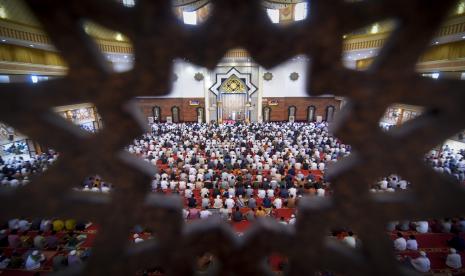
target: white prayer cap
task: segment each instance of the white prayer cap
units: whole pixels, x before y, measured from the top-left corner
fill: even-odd
[[[69,255],[73,256],[76,255],[77,251],[76,253],[76,250],[71,250],[73,251],[70,251]]]
[[[36,256],[39,255],[39,251],[38,250],[34,250],[32,253],[32,256]]]
[[[134,234],[133,237],[134,239],[139,238],[139,235],[138,234]]]
[[[220,199],[220,195],[216,195],[218,196],[215,198]]]
[[[426,256],[426,252],[422,251],[421,251],[418,253],[422,256]]]
[[[451,248],[450,251],[450,253],[455,254],[457,252],[455,248]]]
[[[291,218],[295,218],[295,215],[293,214],[292,213]]]

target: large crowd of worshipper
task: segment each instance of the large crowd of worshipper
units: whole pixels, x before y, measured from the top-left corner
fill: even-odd
[[[205,219],[215,215],[233,223],[258,219],[262,217],[271,217],[286,225],[294,224],[298,215],[295,208],[302,196],[326,196],[331,193],[331,188],[324,178],[324,173],[328,165],[350,154],[352,148],[329,134],[327,123],[277,123],[232,124],[201,124],[193,123],[171,124],[153,124],[151,132],[136,140],[126,149],[157,167],[158,171],[152,180],[152,191],[159,193],[173,193],[181,195],[185,200],[185,207],[182,212],[184,220]],[[461,253],[465,251],[463,235],[465,231],[465,219],[456,217],[439,220],[407,221],[393,221],[386,226],[389,233],[394,233],[393,245],[401,261],[420,272],[429,271],[431,264],[427,254],[416,240],[416,235],[428,233],[446,233],[454,235],[447,243],[450,250],[445,261],[446,266],[453,269],[461,268]],[[20,158],[5,160],[0,159],[2,185],[16,186],[27,183],[29,175],[45,170],[59,156],[52,151],[27,161]],[[18,238],[25,237],[34,223],[40,240],[56,235],[54,221],[68,222],[57,219],[34,221],[23,219],[13,219],[0,232],[0,241],[6,237],[9,246],[18,246]],[[463,182],[465,169],[465,151],[455,151],[446,146],[440,152],[433,150],[424,158],[438,172],[449,174]],[[41,250],[50,249],[48,245],[40,246],[34,237],[32,245],[19,245],[29,247],[28,254],[5,256],[0,252],[0,268],[13,267],[22,260],[22,268],[35,269],[44,261]],[[68,241],[79,242],[79,235],[70,230],[59,241],[60,247],[68,249],[59,264],[67,264],[71,258],[71,263],[80,263],[88,257],[88,252],[68,245]],[[410,183],[398,175],[392,174],[381,179],[371,187],[371,192],[391,192],[408,189]],[[112,185],[103,181],[100,176],[94,175],[85,179],[79,190],[95,192],[110,192]],[[348,228],[333,230],[331,236],[351,247],[361,246],[357,236]],[[137,226],[131,235],[133,242],[138,243],[152,237],[144,234],[143,228]],[[401,254],[412,251],[419,253],[416,259]],[[53,224],[51,229],[42,229],[47,222]],[[291,210],[286,217],[279,210]]]
[[[28,184],[31,176],[41,173],[48,169],[48,167],[52,165],[58,157],[58,155],[54,150],[49,150],[46,152],[38,155],[29,159],[25,159],[24,157],[20,156],[14,156],[5,160],[0,156],[0,184],[3,186],[16,187]]]
[[[433,150],[429,152],[426,157],[426,162],[433,167],[434,170],[440,173],[444,173],[449,175],[457,179],[458,181],[463,182],[465,181],[465,149],[459,150],[455,150],[451,148],[446,144],[440,151]]]
[[[37,219],[29,220],[25,218],[18,219],[12,219],[5,223],[0,224],[0,269],[22,269],[30,271],[35,271],[43,269],[46,265],[57,271],[80,264],[86,260],[90,256],[91,250],[87,248],[80,247],[87,237],[85,231],[92,223],[78,222],[72,219],[62,220],[57,218],[51,219]],[[52,253],[46,257],[46,252]],[[48,261],[48,257],[54,258]]]
[[[153,191],[167,191],[183,195],[188,201],[187,207],[196,207],[220,209],[221,214],[230,216],[234,207],[249,207],[261,214],[261,205],[266,209],[274,207],[279,209],[283,206],[294,207],[298,198],[305,194],[324,196],[329,184],[324,181],[323,174],[328,163],[334,162],[350,154],[350,147],[329,134],[327,122],[319,123],[288,123],[236,124],[209,125],[205,124],[152,124],[152,133],[145,135],[128,148],[129,152],[136,154],[155,165],[160,164],[165,168],[156,174],[152,183]],[[194,190],[200,191],[199,201],[193,196]]]

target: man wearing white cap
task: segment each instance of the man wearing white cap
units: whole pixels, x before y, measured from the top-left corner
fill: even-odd
[[[133,235],[134,243],[139,243],[145,241],[141,238],[140,238],[139,234],[135,234]]]
[[[423,273],[430,271],[431,262],[424,251],[420,251],[420,256],[414,259],[411,259],[410,262],[414,269],[420,272],[424,272]]]
[[[428,221],[418,221],[416,222],[415,223],[416,226],[415,230],[420,233],[427,233],[429,228],[429,224]]]
[[[253,191],[254,191],[250,185],[248,185],[246,190],[246,194],[248,198],[249,197],[253,196]]]
[[[229,195],[229,198],[225,200],[225,203],[227,207],[227,209],[233,209],[235,205],[235,201],[233,200],[233,196],[231,195]]]
[[[454,269],[458,269],[462,267],[461,256],[457,253],[456,249],[452,248],[451,247],[450,252],[447,256],[446,261],[446,265]]]
[[[209,193],[209,189],[208,189],[205,187],[203,187],[200,192],[201,197],[203,198],[207,195],[208,197]]]
[[[205,208],[203,208],[200,212],[200,219],[206,219],[212,215],[212,212],[208,210]]]
[[[281,198],[277,197],[276,197],[273,202],[273,204],[276,208],[277,209],[281,209],[282,207],[282,202]]]
[[[68,258],[68,266],[72,266],[81,264],[82,262],[82,261],[78,255],[76,250],[71,250],[69,254],[67,260]]]
[[[184,193],[185,194],[185,198],[191,198],[193,194],[192,190],[190,189],[186,189]]]
[[[220,196],[218,194],[216,198],[215,197],[213,208],[218,209],[223,207],[223,202]]]
[[[400,251],[405,251],[407,246],[407,242],[405,238],[403,237],[402,233],[398,232],[397,234],[397,238],[394,241],[394,246],[395,250]]]
[[[289,195],[293,196],[294,198],[297,197],[297,190],[293,185],[292,187],[288,189]]]
[[[41,262],[45,260],[45,256],[38,251],[39,250],[34,250],[28,257],[25,264],[25,269],[28,270],[35,270],[40,268],[41,264]]]
[[[288,223],[290,225],[291,225],[295,224],[296,220],[296,218],[294,214],[292,214],[290,219]]]

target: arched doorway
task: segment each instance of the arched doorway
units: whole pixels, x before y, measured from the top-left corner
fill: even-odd
[[[307,120],[308,122],[312,122],[315,121],[316,107],[312,105],[310,106],[308,106],[307,113]]]
[[[268,106],[267,106],[263,108],[263,112],[262,116],[263,118],[263,122],[270,122],[271,112],[271,108]]]
[[[172,117],[172,121],[175,123],[179,123],[180,121],[180,111],[179,107],[175,106],[174,105],[171,109]]]
[[[288,109],[288,121],[293,122],[294,122],[296,118],[295,119],[296,115],[296,110],[297,110],[295,106],[290,106]]]
[[[154,122],[160,122],[161,120],[161,108],[158,106],[154,106],[152,110],[153,112],[153,116]]]
[[[205,109],[202,107],[198,107],[197,109],[196,107],[197,115],[197,121],[200,123],[204,123],[205,121]]]
[[[334,118],[335,108],[335,107],[331,105],[326,107],[326,115],[325,120],[328,122],[332,122]]]
[[[247,87],[244,81],[235,75],[234,74],[226,80],[223,83],[220,87],[222,101],[223,103],[223,120],[241,121],[245,120],[246,110],[246,105],[248,98],[247,93]]]

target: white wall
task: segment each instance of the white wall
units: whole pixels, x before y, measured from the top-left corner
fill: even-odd
[[[465,148],[465,143],[453,140],[445,140],[447,141],[443,144],[450,146],[449,147],[457,151],[464,150]]]
[[[205,78],[207,75],[205,68],[196,66],[192,64],[183,61],[177,60],[174,65],[174,71],[178,78],[173,84],[173,88],[170,94],[169,94],[164,97],[177,98],[191,98],[204,97],[204,80],[200,81],[196,81],[194,78],[194,75],[199,72],[203,74]]]
[[[305,90],[306,85],[307,73],[307,68],[309,61],[302,57],[296,57],[282,64],[268,70],[261,67],[261,72],[270,72],[274,75],[271,81],[262,80],[262,97],[307,97],[308,95]],[[298,80],[294,81],[290,80],[290,74],[293,72],[297,72],[299,76]],[[262,78],[263,73],[259,78]]]

